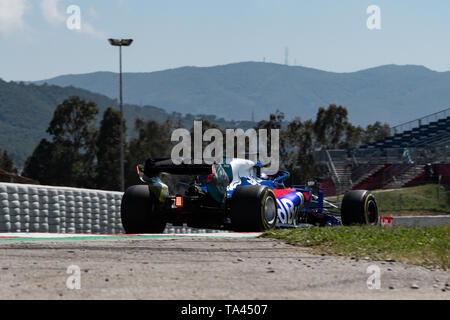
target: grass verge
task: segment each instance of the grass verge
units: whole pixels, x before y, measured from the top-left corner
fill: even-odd
[[[393,260],[418,265],[436,267],[446,270],[450,269],[450,226],[446,226],[408,228],[404,227],[384,228],[377,226],[350,226],[328,227],[319,227],[296,229],[281,229],[264,233],[262,237],[279,239],[293,245],[310,247],[314,253],[319,254],[341,255],[358,259],[368,257],[373,260]]]
[[[413,187],[404,188],[393,190],[372,190],[376,200],[380,215],[390,216],[419,215],[435,215],[450,214],[450,192],[447,192],[445,188],[436,184],[430,184]],[[341,200],[343,196],[338,197],[329,197],[329,199],[334,201]]]
[[[415,211],[426,210],[435,214],[438,213],[450,213],[450,205],[445,188],[437,185],[430,184],[421,186],[400,189],[389,191],[373,191],[380,211],[384,213],[392,213],[398,211]],[[439,202],[438,199],[438,188],[439,190]]]

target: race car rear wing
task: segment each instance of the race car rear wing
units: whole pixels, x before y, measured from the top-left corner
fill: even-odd
[[[170,158],[156,159],[149,158],[145,163],[144,170],[145,175],[149,177],[155,176],[162,172],[177,175],[208,175],[213,173],[213,169],[212,165],[202,164],[180,164],[178,165],[174,164]]]

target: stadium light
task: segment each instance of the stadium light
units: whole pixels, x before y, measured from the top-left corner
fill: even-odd
[[[132,44],[133,40],[134,39],[108,39],[109,43],[113,46],[130,46]]]
[[[113,46],[118,46],[119,48],[120,62],[119,60],[120,76],[120,111],[122,118],[124,118],[123,111],[123,91],[122,86],[123,88],[122,71],[122,46],[129,46],[133,43],[133,39],[108,39],[109,43]],[[124,126],[120,125],[120,169],[121,190],[123,193],[125,188],[124,175],[124,136],[123,127]]]

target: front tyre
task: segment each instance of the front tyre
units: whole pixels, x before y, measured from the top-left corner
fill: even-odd
[[[149,187],[146,185],[136,185],[127,189],[123,196],[121,204],[121,216],[122,224],[127,234],[152,233],[162,233],[167,225],[163,215],[159,209],[159,203],[154,195],[149,191]]]
[[[277,221],[277,209],[276,198],[272,190],[265,186],[257,185],[253,185],[251,186],[240,186],[234,191],[231,200],[231,222],[234,231],[247,232],[259,232],[274,229]]]
[[[341,217],[343,225],[353,225],[357,224],[362,225],[362,224],[375,225],[378,223],[378,210],[377,205],[375,199],[373,195],[370,191],[364,190],[353,190],[346,193],[343,199],[341,206]]]

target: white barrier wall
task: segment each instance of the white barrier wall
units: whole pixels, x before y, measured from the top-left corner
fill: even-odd
[[[123,193],[119,192],[44,186],[4,183],[0,183],[0,233],[30,232],[51,233],[79,233],[108,234],[124,234],[120,214],[120,206]],[[185,226],[179,227],[168,224],[163,233],[175,233],[180,234],[229,232],[224,230],[194,229]]]
[[[124,233],[121,222],[120,213],[120,206],[123,193],[117,192],[44,186],[4,183],[0,183],[0,232],[23,232],[78,233],[111,234]]]

